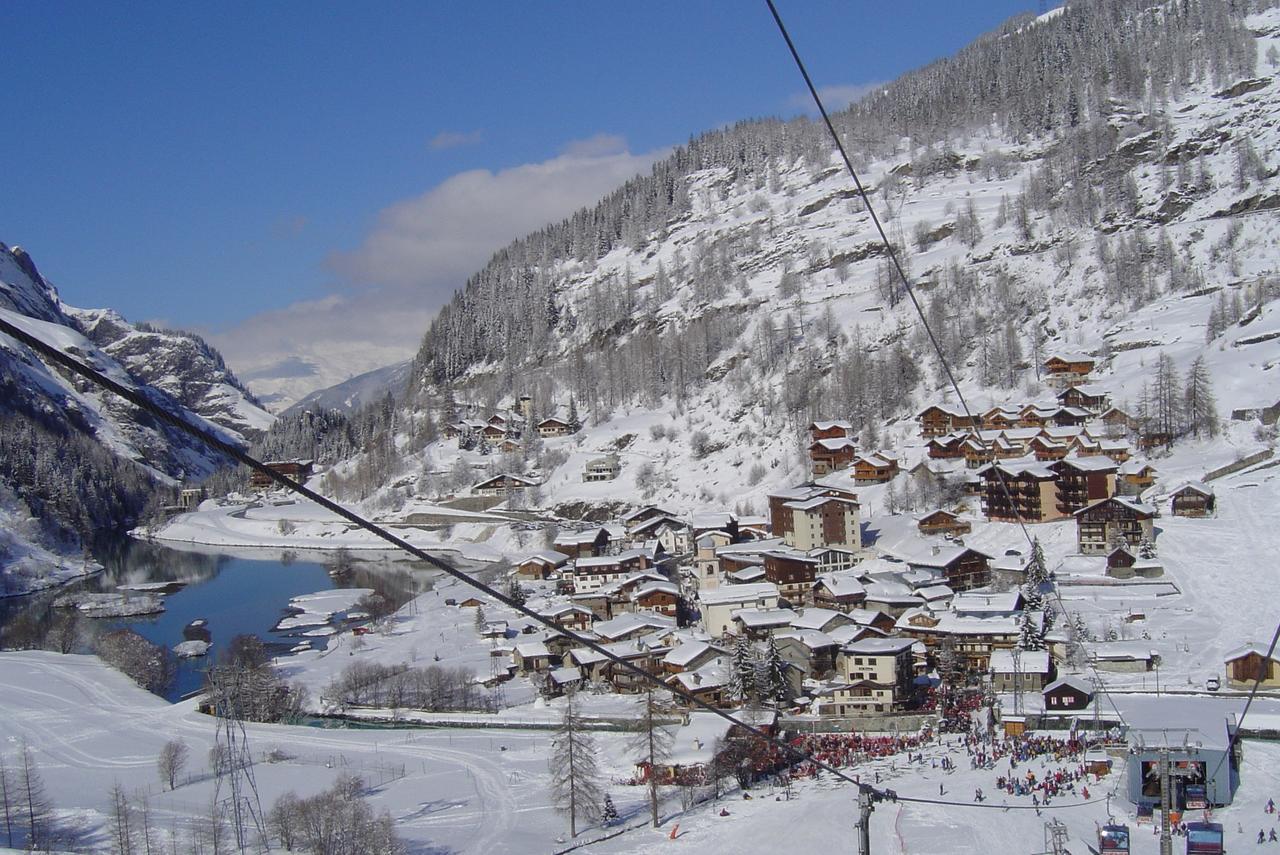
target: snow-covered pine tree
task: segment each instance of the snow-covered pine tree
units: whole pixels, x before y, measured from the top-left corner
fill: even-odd
[[[730,696],[735,700],[746,703],[756,700],[759,694],[756,679],[756,657],[750,642],[743,635],[737,639],[732,655],[728,688]]]
[[[760,661],[758,680],[760,699],[783,707],[791,701],[791,687],[787,677],[787,666],[772,634],[767,641],[764,655]]]
[[[1215,437],[1220,429],[1215,396],[1212,389],[1208,370],[1204,363],[1204,356],[1198,356],[1189,368],[1185,378],[1184,397],[1184,411],[1187,428],[1195,437]]]
[[[1020,621],[1019,628],[1018,648],[1024,650],[1041,650],[1046,649],[1041,629],[1034,617],[1034,613],[1029,609],[1023,611]]]
[[[619,815],[610,794],[606,793],[604,797],[604,801],[601,818],[606,825],[618,821]]]

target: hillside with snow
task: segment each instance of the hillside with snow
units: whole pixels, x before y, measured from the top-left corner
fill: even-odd
[[[14,593],[40,586],[38,566],[59,579],[69,575],[48,559],[52,553],[73,556],[67,564],[87,570],[80,544],[94,534],[135,523],[157,486],[202,479],[226,464],[219,454],[109,393],[48,363],[28,348],[0,334],[0,482],[4,486],[0,507],[13,525],[5,525],[8,541],[0,553],[4,592]],[[236,445],[243,445],[268,428],[273,418],[244,390],[218,354],[197,337],[131,326],[115,312],[81,310],[64,305],[25,251],[0,245],[0,317],[95,367],[120,384],[139,391],[164,408]]]

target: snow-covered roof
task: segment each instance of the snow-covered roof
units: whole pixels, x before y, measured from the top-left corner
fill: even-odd
[[[839,503],[858,508],[860,504],[853,500],[841,497],[819,495],[810,499],[788,501],[784,503],[785,507],[795,510],[808,511],[820,508],[830,503]]]
[[[1019,672],[1023,674],[1048,674],[1050,670],[1051,657],[1049,651],[1020,650],[1015,666],[1014,650],[996,649],[991,652],[989,663],[989,670],[994,673],[1001,674]]]
[[[676,619],[667,616],[649,613],[624,613],[608,620],[595,623],[593,628],[596,634],[602,638],[611,640],[648,629],[674,629],[676,625]]]
[[[775,634],[774,638],[779,641],[790,639],[800,642],[811,650],[839,645],[839,643],[832,635],[816,629],[798,628]]]
[[[1255,642],[1249,642],[1239,647],[1235,648],[1224,655],[1224,661],[1228,662],[1253,654],[1263,657],[1265,659],[1268,655],[1268,646]],[[1271,658],[1276,659],[1274,653]]]
[[[811,430],[814,429],[823,431],[835,429],[852,430],[852,426],[849,422],[841,420],[831,420],[829,421],[816,421],[811,424]]]
[[[790,626],[796,612],[789,609],[770,609],[746,608],[732,612],[732,618],[742,623],[744,627],[757,629],[771,627]]]
[[[1075,675],[1064,675],[1051,683],[1044,687],[1044,693],[1049,693],[1059,688],[1068,687],[1092,697],[1094,691],[1094,687],[1091,683],[1084,679]]]
[[[651,581],[636,589],[632,596],[635,600],[644,596],[655,593],[665,593],[675,596],[679,596],[679,588],[673,582],[665,581]]]
[[[1212,488],[1199,481],[1187,481],[1171,492],[1171,496],[1175,496],[1187,491],[1194,492],[1206,497],[1214,497],[1214,492]]]
[[[703,711],[696,711],[689,714],[688,723],[675,730],[666,762],[674,766],[694,766],[707,764],[712,760],[718,743],[725,739],[732,725],[730,722],[718,715]],[[681,674],[677,679],[688,675]]]
[[[727,585],[716,589],[700,591],[698,597],[702,605],[720,605],[753,602],[771,598],[776,599],[779,593],[776,584],[766,582],[737,585]]]
[[[958,614],[987,615],[1010,614],[1019,610],[1021,596],[1018,591],[998,593],[982,593],[966,592],[955,595],[950,607]]]
[[[856,655],[896,655],[911,649],[916,640],[909,638],[863,638],[845,645],[843,649],[845,653]]]
[[[663,660],[666,664],[683,667],[700,657],[717,649],[705,641],[689,640],[681,643],[671,649],[666,655]]]
[[[1156,508],[1151,505],[1143,503],[1130,497],[1122,496],[1114,496],[1098,500],[1075,512],[1076,517],[1109,502],[1117,503],[1134,511],[1139,514],[1147,516],[1155,516]]]
[[[637,518],[648,513],[653,513],[659,516],[676,518],[677,514],[668,511],[658,506],[651,505],[647,505],[632,511],[620,517],[622,522],[628,523]]]
[[[1114,460],[1103,455],[1081,457],[1077,456],[1068,456],[1052,465],[1056,466],[1060,465],[1076,469],[1085,472],[1104,472],[1117,470],[1119,466]]]
[[[797,629],[805,629],[822,630],[834,622],[841,623],[853,623],[852,619],[842,612],[830,609],[815,607],[807,607],[794,614],[791,625]]]
[[[726,578],[736,583],[742,584],[746,584],[758,582],[765,577],[766,572],[762,565],[762,558],[760,564],[754,563],[726,574]],[[758,559],[749,558],[745,560],[754,562]]]
[[[828,451],[838,451],[848,449],[852,450],[856,448],[855,442],[848,438],[822,438],[815,441],[810,447],[818,446]]]
[[[944,584],[933,584],[916,589],[915,593],[927,602],[930,602],[954,597],[955,593],[952,588]]]
[[[544,640],[538,639],[539,640],[522,641],[515,644],[514,648],[515,652],[523,658],[528,658],[550,656],[550,653],[546,645]]]
[[[1134,642],[1114,641],[1116,642],[1098,642],[1087,645],[1087,651],[1090,658],[1099,661],[1147,661],[1158,656],[1158,652],[1146,644],[1139,642]]]
[[[544,550],[532,554],[523,559],[520,563],[526,563],[536,561],[551,564],[555,566],[560,566],[569,560],[569,556],[563,553],[553,550]]]

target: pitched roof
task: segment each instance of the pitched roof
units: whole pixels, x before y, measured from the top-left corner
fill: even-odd
[[[1224,657],[1224,662],[1229,662],[1253,654],[1255,654],[1265,659],[1268,657],[1268,646],[1255,642],[1249,642],[1228,652]],[[1280,661],[1273,652],[1271,658]]]
[[[699,601],[704,605],[722,605],[751,602],[769,598],[777,598],[779,592],[776,585],[768,582],[722,586],[716,589],[700,591],[698,595]]]
[[[1125,496],[1113,496],[1108,498],[1100,499],[1079,510],[1074,512],[1074,516],[1079,516],[1097,507],[1110,502],[1115,502],[1141,515],[1152,517],[1156,514],[1156,507]]]
[[[1060,688],[1068,687],[1086,694],[1090,696],[1094,695],[1094,688],[1092,684],[1080,677],[1073,675],[1064,675],[1051,683],[1044,688],[1043,692],[1047,694]]]

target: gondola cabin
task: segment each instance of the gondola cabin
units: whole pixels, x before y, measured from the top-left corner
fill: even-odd
[[[1118,825],[1110,824],[1102,827],[1099,831],[1098,839],[1099,843],[1098,850],[1101,855],[1129,855],[1130,849],[1129,829],[1127,825]]]
[[[1186,855],[1220,855],[1224,854],[1223,833],[1223,826],[1219,823],[1197,822],[1187,824],[1186,841]]]

